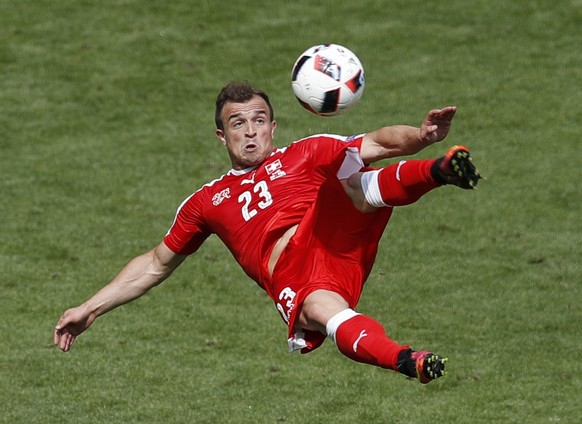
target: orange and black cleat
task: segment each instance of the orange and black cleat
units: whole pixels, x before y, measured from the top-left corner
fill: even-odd
[[[418,352],[412,352],[411,358],[415,363],[417,377],[422,384],[426,384],[433,380],[446,375],[445,366],[448,358],[439,356],[427,351],[420,351]]]
[[[420,351],[416,352],[410,349],[404,349],[398,354],[397,371],[411,378],[418,379],[422,384],[426,384],[433,380],[446,375],[445,365],[448,360],[446,357],[439,356],[428,351]]]
[[[464,189],[475,189],[480,178],[482,178],[472,161],[470,153],[467,147],[461,145],[457,145],[450,148],[444,156],[436,160],[431,169],[431,173],[437,182],[444,184],[454,185]]]

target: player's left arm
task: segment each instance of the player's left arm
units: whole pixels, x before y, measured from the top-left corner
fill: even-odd
[[[379,160],[384,159],[415,154],[426,147],[432,144],[442,140],[448,135],[452,121],[457,109],[455,106],[449,106],[444,108],[431,110],[424,119],[420,127],[415,127],[404,125],[395,125],[381,128],[375,131],[366,134],[362,142],[360,153],[364,163],[369,164]]]

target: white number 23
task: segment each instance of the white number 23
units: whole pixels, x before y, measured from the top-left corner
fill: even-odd
[[[266,181],[260,181],[254,186],[252,191],[246,191],[241,194],[238,198],[238,202],[243,204],[241,211],[245,221],[248,221],[252,218],[257,214],[257,210],[249,208],[251,202],[253,198],[253,193],[257,194],[261,200],[261,201],[257,203],[257,207],[261,209],[265,209],[273,203],[273,200],[268,188]]]

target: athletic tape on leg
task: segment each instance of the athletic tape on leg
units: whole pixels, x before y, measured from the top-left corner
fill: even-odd
[[[381,170],[372,170],[374,171],[363,172],[361,179],[361,186],[366,200],[371,206],[378,207],[384,207],[389,206],[383,201],[378,181],[378,175]]]
[[[336,342],[335,338],[336,332],[339,326],[346,321],[360,314],[349,308],[338,313],[331,318],[329,320],[326,325],[326,329],[327,335],[334,343]]]

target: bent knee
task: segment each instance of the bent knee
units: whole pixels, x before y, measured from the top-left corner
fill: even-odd
[[[372,212],[378,208],[371,205],[366,199],[365,194],[363,190],[361,181],[363,173],[362,172],[358,172],[351,175],[346,179],[341,181],[342,185],[348,196],[351,200],[355,208],[361,212],[366,213]]]
[[[325,290],[317,290],[306,297],[302,305],[299,320],[299,325],[303,328],[310,330],[319,331],[326,335],[326,325],[331,318],[340,312],[350,307],[345,299],[337,293]]]

